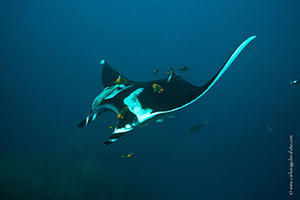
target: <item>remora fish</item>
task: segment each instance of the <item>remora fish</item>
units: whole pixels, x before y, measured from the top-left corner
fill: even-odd
[[[108,145],[116,141],[127,132],[155,117],[159,117],[159,115],[164,115],[186,107],[200,98],[209,90],[224,73],[229,68],[232,63],[241,52],[256,36],[252,36],[247,39],[238,47],[221,68],[205,85],[199,87],[195,86],[181,78],[179,74],[173,73],[174,70],[170,72],[168,78],[153,81],[143,82],[138,82],[130,80],[109,66],[109,64],[104,60],[100,61],[103,66],[102,75],[102,83],[104,88],[109,88],[108,93],[103,95],[104,98],[96,103],[88,116],[83,121],[78,124],[78,127],[83,127],[93,121],[104,111],[114,111],[118,116],[124,107],[127,107],[128,109],[122,118],[118,119],[112,134],[104,143],[104,145]],[[114,88],[115,82],[118,77],[123,77],[127,80],[126,87],[123,83]],[[159,94],[153,90],[153,84],[159,84],[164,90]]]
[[[122,87],[120,85],[116,84],[116,85],[108,87],[105,88],[94,100],[92,104],[91,110],[93,110],[99,106],[100,106],[101,103],[103,99],[104,99],[117,89],[118,87]]]

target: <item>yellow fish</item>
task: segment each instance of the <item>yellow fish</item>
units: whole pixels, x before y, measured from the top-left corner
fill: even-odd
[[[133,154],[133,152],[132,152],[126,156],[122,155],[123,158],[131,158]]]
[[[183,72],[189,69],[189,66],[183,66],[185,67],[181,67],[180,70],[182,72]]]
[[[154,92],[158,92],[160,95],[161,91],[162,93],[164,89],[159,85],[157,84],[153,84],[152,87],[154,90]]]
[[[153,71],[153,75],[156,75],[159,71],[160,70],[156,69]]]
[[[127,79],[120,77],[117,79],[116,78],[115,84],[121,85],[119,84],[125,84],[127,81]]]
[[[184,72],[190,69],[198,69],[198,68],[186,66],[182,67],[180,69],[181,72]]]
[[[174,73],[174,68],[171,67],[167,72],[168,77],[169,76],[172,75],[173,71]]]
[[[125,115],[128,110],[128,106],[126,105],[120,112],[117,117],[119,119],[123,119]]]
[[[116,126],[112,125],[107,126],[112,130],[116,129],[115,128],[115,127]]]

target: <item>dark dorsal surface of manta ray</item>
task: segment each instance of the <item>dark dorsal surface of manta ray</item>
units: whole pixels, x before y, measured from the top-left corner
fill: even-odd
[[[102,73],[102,82],[104,90],[94,99],[90,113],[83,121],[78,124],[78,127],[84,127],[97,118],[102,112],[111,111],[116,112],[118,120],[112,134],[104,143],[105,146],[110,144],[116,141],[127,132],[138,126],[149,123],[151,121],[161,119],[163,116],[187,106],[199,99],[208,91],[225,72],[240,53],[256,36],[252,36],[247,39],[238,47],[221,68],[204,86],[195,86],[181,78],[179,74],[174,73],[170,73],[167,78],[153,81],[143,82],[137,82],[129,79],[124,76],[109,66],[109,64],[104,60],[100,61],[103,66]],[[160,90],[158,91],[154,89],[154,85],[158,85]]]

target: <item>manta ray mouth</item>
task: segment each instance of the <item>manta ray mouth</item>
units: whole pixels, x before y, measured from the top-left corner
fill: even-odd
[[[115,113],[118,113],[118,109],[114,106],[110,104],[106,104],[99,106],[93,110],[91,112],[88,116],[77,125],[80,129],[81,128],[85,126],[86,126],[93,121],[103,112],[111,111]]]

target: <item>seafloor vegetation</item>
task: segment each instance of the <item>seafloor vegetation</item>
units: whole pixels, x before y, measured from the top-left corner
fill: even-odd
[[[96,151],[72,145],[71,146],[56,153],[51,155],[27,156],[16,157],[0,161],[0,199],[59,199],[78,199],[87,200],[91,199],[95,200],[100,199],[114,199],[118,200],[129,199],[139,199],[132,190],[130,194],[126,193],[126,184],[122,183],[122,184],[108,176],[101,162],[101,158]]]

